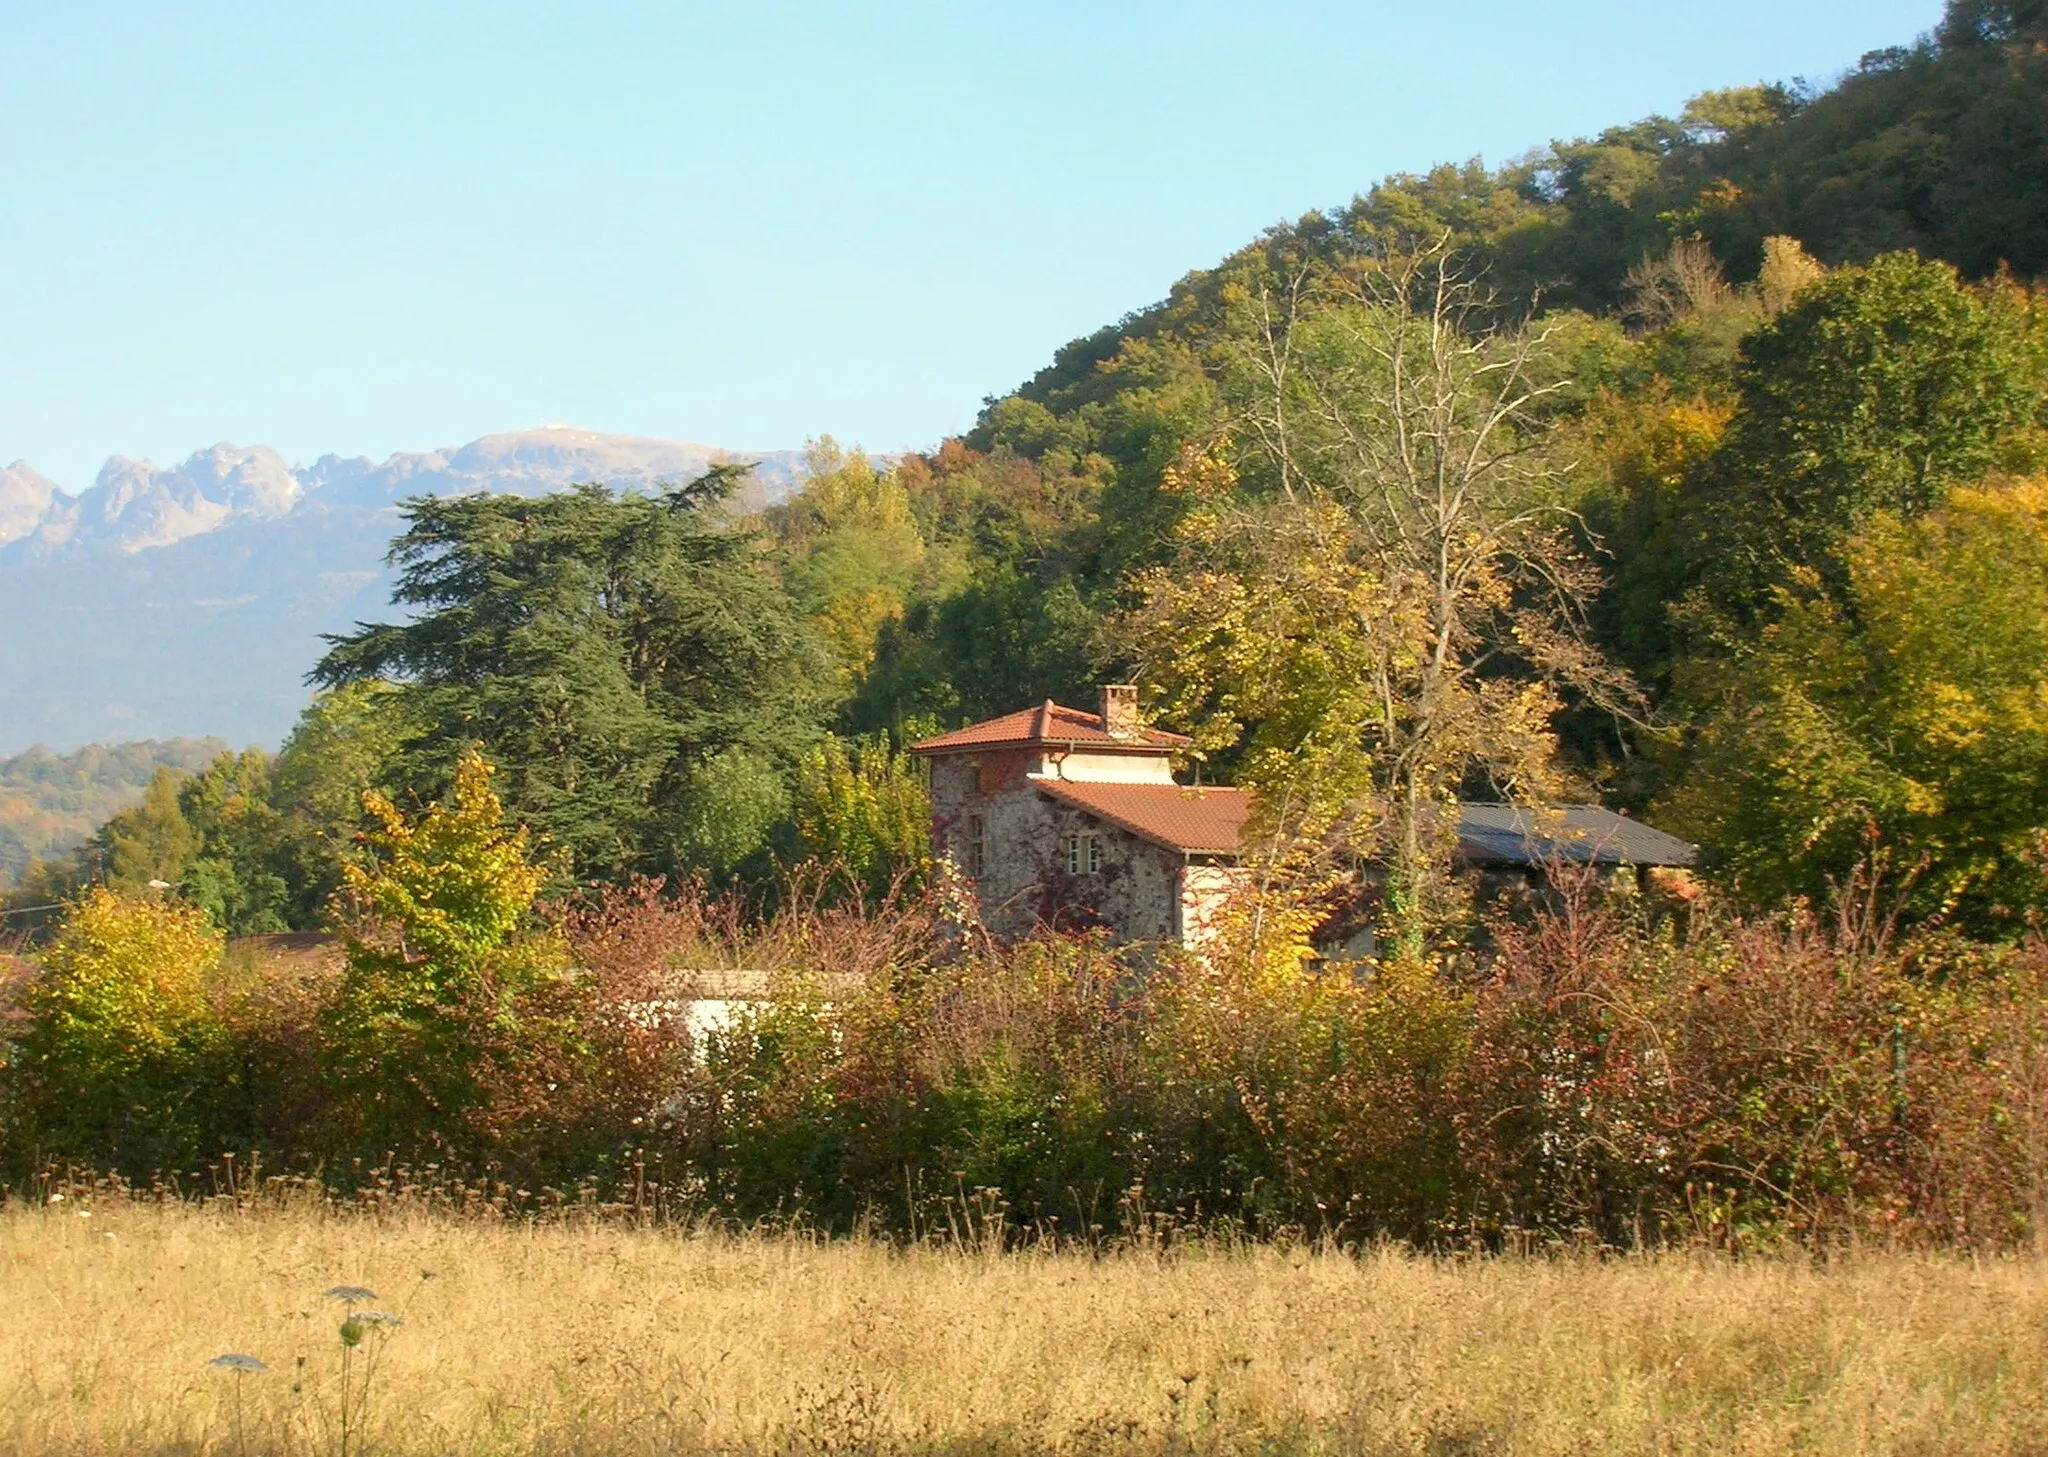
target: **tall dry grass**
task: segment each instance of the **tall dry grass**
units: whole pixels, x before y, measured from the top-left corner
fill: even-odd
[[[165,1205],[77,1200],[0,1212],[0,1450],[10,1454],[332,1452],[341,1309],[319,1293],[337,1282],[366,1284],[407,1319],[384,1344],[369,1401],[368,1452],[399,1453],[1773,1453],[2024,1453],[2048,1450],[2048,1264],[1869,1254],[1831,1265],[1689,1257],[1436,1260],[1267,1246],[996,1254],[620,1227],[347,1213],[318,1208]],[[260,1355],[272,1369],[245,1379],[243,1431],[233,1425],[234,1376],[206,1364],[224,1350]]]

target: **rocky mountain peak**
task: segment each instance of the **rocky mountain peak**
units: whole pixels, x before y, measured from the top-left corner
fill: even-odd
[[[493,434],[466,445],[371,459],[328,455],[296,470],[269,447],[218,444],[167,468],[139,459],[111,459],[91,488],[72,497],[23,464],[0,472],[0,625],[0,682],[34,688],[0,695],[0,748],[169,735],[195,726],[237,742],[278,742],[307,697],[303,674],[322,650],[320,636],[387,613],[392,574],[383,557],[401,522],[395,504],[409,497],[494,492],[535,497],[585,481],[637,492],[693,478],[728,453],[709,446],[565,426]],[[737,453],[757,468],[741,504],[758,506],[786,497],[802,476],[802,452]]]
[[[163,548],[240,523],[281,519],[313,501],[324,508],[385,507],[406,496],[493,491],[534,496],[586,481],[637,491],[693,478],[729,453],[704,444],[606,433],[575,426],[551,425],[490,435],[462,446],[393,455],[382,462],[328,455],[297,471],[270,447],[219,443],[169,468],[117,455],[106,463],[92,487],[74,498],[23,464],[0,473],[0,549],[15,557],[85,551],[128,555]],[[800,453],[777,452],[739,456],[757,463],[749,504],[759,506],[787,495],[801,469]]]
[[[193,454],[175,467],[160,468],[149,461],[117,456],[106,462],[93,486],[79,496],[52,502],[28,532],[18,533],[32,550],[49,550],[68,545],[106,547],[127,555],[169,545],[216,529],[232,521],[270,519],[290,512],[303,494],[303,488],[281,456],[266,446],[245,447],[222,443]]]
[[[65,492],[22,460],[0,470],[0,547],[29,535],[45,520],[54,506],[73,501]]]

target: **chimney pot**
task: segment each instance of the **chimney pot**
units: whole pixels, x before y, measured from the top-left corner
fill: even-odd
[[[1105,684],[1100,687],[1101,715],[1105,731],[1115,737],[1135,736],[1140,732],[1138,688],[1128,684]]]

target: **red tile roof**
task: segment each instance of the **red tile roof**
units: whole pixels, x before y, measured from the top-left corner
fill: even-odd
[[[1244,828],[1251,812],[1251,797],[1246,791],[1230,788],[1193,788],[1170,784],[1081,782],[1034,777],[1031,784],[1046,794],[1149,841],[1187,853],[1237,854]]]
[[[1192,742],[1183,736],[1145,727],[1126,734],[1113,734],[1106,730],[1101,715],[1059,705],[1048,699],[1040,706],[995,718],[910,745],[913,753],[944,753],[958,750],[1039,745],[1120,749],[1169,750]]]
[[[1694,863],[1697,847],[1595,806],[1561,806],[1546,816],[1499,805],[1466,804],[1459,806],[1459,858],[1468,864],[1542,865],[1558,859],[1576,863],[1688,866]],[[1165,784],[1075,782],[1034,776],[1030,783],[1052,797],[1153,842],[1188,853],[1239,854],[1253,802],[1247,791],[1231,788],[1194,788]]]

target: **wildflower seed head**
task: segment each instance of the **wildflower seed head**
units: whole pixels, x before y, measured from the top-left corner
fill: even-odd
[[[325,1298],[338,1300],[351,1304],[373,1301],[378,1298],[374,1291],[362,1286],[350,1285],[337,1285],[322,1292]]]
[[[403,1323],[401,1317],[391,1313],[375,1309],[364,1309],[352,1312],[352,1319],[357,1323],[367,1326],[380,1326],[390,1328],[395,1328]]]
[[[241,1373],[260,1373],[268,1370],[267,1364],[254,1356],[238,1353],[225,1353],[212,1359],[208,1364],[213,1367],[231,1370]]]

